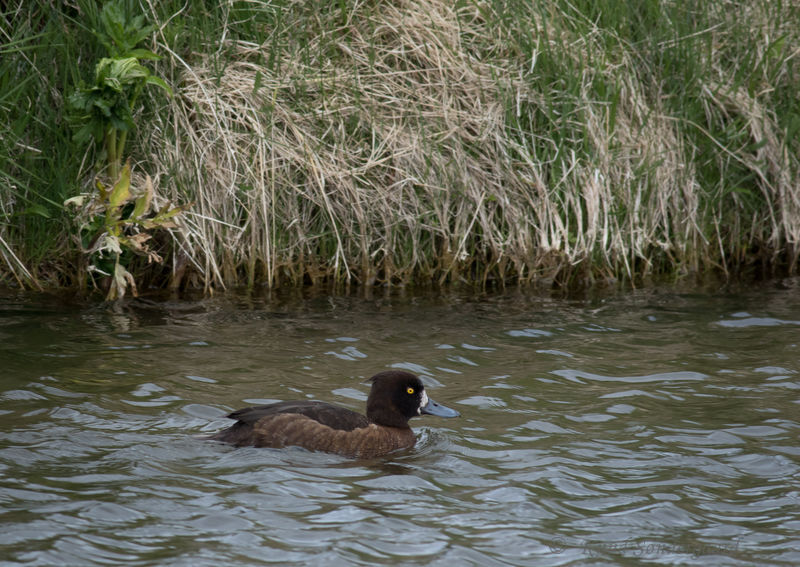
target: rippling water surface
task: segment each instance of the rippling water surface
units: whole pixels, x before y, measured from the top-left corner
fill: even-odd
[[[256,300],[232,297],[195,302],[135,301],[118,308],[66,305],[45,297],[5,296],[0,301],[0,563],[35,565],[542,565],[800,565],[800,282],[788,281],[730,295],[646,291],[583,301],[567,301],[512,292],[480,297],[449,296]],[[299,449],[236,449],[194,437],[229,426],[224,414],[243,405],[303,397],[331,401],[362,411],[370,375],[392,366],[421,374],[433,399],[460,410],[461,419],[420,418],[412,421],[419,438],[416,448],[378,461],[360,462]]]

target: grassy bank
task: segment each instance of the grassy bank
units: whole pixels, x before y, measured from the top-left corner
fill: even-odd
[[[136,180],[150,174],[160,200],[191,204],[176,228],[162,230],[156,241],[165,265],[134,259],[128,269],[145,284],[190,286],[279,285],[329,281],[354,284],[471,281],[551,281],[566,285],[587,280],[750,270],[796,270],[800,229],[800,5],[792,1],[761,0],[676,2],[663,0],[595,2],[567,0],[428,2],[184,2],[143,0],[133,4],[156,28],[144,46],[164,57],[147,65],[173,88],[173,98],[157,90],[145,91],[128,144]],[[95,149],[76,144],[65,118],[65,100],[79,80],[91,76],[99,49],[85,25],[84,2],[54,6],[42,0],[6,3],[0,62],[0,267],[4,280],[67,286],[83,282],[73,214],[62,202],[92,186]]]

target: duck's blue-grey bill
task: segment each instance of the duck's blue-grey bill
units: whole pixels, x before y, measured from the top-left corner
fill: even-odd
[[[457,411],[437,403],[431,399],[429,399],[427,404],[419,409],[421,413],[435,416],[448,418],[459,417],[460,413]]]

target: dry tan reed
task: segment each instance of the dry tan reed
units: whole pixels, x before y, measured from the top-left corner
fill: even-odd
[[[0,223],[0,257],[2,261],[0,264],[1,269],[4,264],[6,269],[17,284],[22,288],[30,287],[31,288],[41,289],[41,286],[37,279],[28,269],[25,264],[18,256],[6,237],[6,227],[4,223]],[[11,216],[10,212],[14,210],[14,200],[12,191],[0,191],[0,218],[7,218]],[[0,269],[0,274],[4,271]]]
[[[800,169],[769,112],[744,88],[719,83],[725,76],[709,77],[705,90],[710,122],[735,115],[746,123],[756,150],[723,147],[719,153],[753,171],[767,207],[748,218],[728,215],[705,197],[717,189],[703,185],[694,168],[698,150],[682,132],[705,127],[671,115],[658,93],[658,81],[641,72],[620,38],[615,58],[592,58],[607,51],[608,29],[575,34],[566,14],[552,14],[547,31],[535,12],[526,24],[539,52],[570,46],[560,56],[585,66],[576,89],[560,94],[544,91],[536,84],[537,62],[506,51],[506,29],[486,23],[494,5],[484,2],[467,3],[457,10],[451,1],[358,3],[341,25],[321,25],[322,33],[303,49],[282,49],[271,66],[270,30],[251,41],[222,40],[218,50],[184,59],[163,42],[159,47],[178,82],[169,120],[149,132],[150,163],[162,165],[161,180],[169,179],[181,199],[195,202],[178,234],[181,248],[207,286],[332,280],[350,283],[515,279],[528,282],[580,275],[634,278],[660,269],[664,263],[689,271],[712,265],[729,266],[731,254],[754,245],[769,246],[777,254],[787,242],[796,258],[800,236]],[[550,131],[519,131],[520,116],[550,112],[556,96],[563,97],[575,114],[561,117],[574,140],[557,139]],[[599,79],[617,87],[616,108],[597,98],[592,85]],[[234,53],[220,71],[218,53],[222,49]],[[727,42],[723,27],[708,32]],[[752,226],[731,227],[731,217]]]

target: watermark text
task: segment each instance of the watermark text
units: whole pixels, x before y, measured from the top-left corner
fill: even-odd
[[[659,542],[642,540],[633,538],[614,542],[583,542],[571,540],[564,538],[555,538],[547,544],[551,553],[561,553],[568,549],[581,549],[583,553],[592,557],[598,557],[610,554],[616,554],[633,555],[639,557],[665,555],[689,555],[694,558],[711,555],[725,555],[737,552],[741,540],[737,539],[725,544],[716,544],[684,541],[678,542]]]

